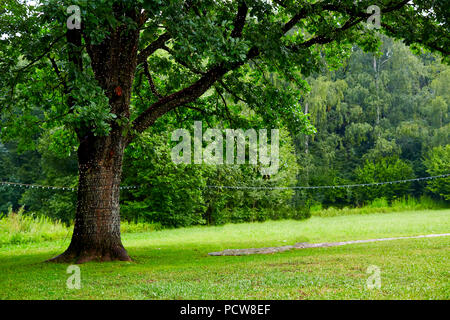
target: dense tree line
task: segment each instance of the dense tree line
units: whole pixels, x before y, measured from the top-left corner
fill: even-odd
[[[356,47],[344,66],[334,71],[321,73],[310,78],[311,91],[304,97],[303,104],[318,132],[312,136],[297,135],[296,140],[299,162],[302,166],[298,181],[302,185],[338,185],[392,181],[449,173],[448,154],[450,139],[449,95],[450,69],[431,54],[424,53],[415,55],[405,46],[388,38],[383,38],[383,44],[378,54],[365,53]],[[408,183],[352,189],[339,189],[298,195],[298,197],[320,202],[325,205],[362,205],[376,198],[384,197],[390,200],[407,196],[419,196],[432,193],[436,197],[448,197],[448,178],[439,180],[443,187],[438,193],[436,188],[427,187],[427,182]],[[441,153],[443,157],[440,165],[433,161],[437,152]]]

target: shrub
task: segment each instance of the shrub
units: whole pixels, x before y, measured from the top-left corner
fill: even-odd
[[[384,208],[389,207],[389,204],[386,198],[382,197],[383,198],[378,198],[373,200],[367,207],[372,208]]]
[[[269,220],[274,220],[289,219],[300,220],[309,218],[311,216],[310,211],[307,207],[303,207],[295,208],[291,206],[285,205],[286,206],[275,208],[236,208],[230,209],[226,208],[220,211],[220,212],[217,216],[219,223],[215,224],[235,223],[252,222],[261,222]]]
[[[283,164],[275,175],[263,178],[257,165],[215,165],[175,164],[171,158],[170,135],[166,133],[151,134],[147,132],[127,148],[124,164],[124,185],[142,185],[139,189],[124,192],[121,214],[127,220],[143,219],[148,222],[157,222],[164,226],[173,227],[180,227],[203,224],[221,224],[235,222],[263,221],[268,219],[303,218],[308,216],[308,211],[305,207],[294,208],[292,202],[294,191],[290,189],[244,189],[222,188],[216,186],[286,186],[295,185],[298,167],[292,142],[285,130],[280,131],[283,142],[280,146],[280,157]],[[207,185],[217,187],[208,189]]]
[[[124,168],[125,184],[130,185],[142,185],[139,189],[134,190],[124,193],[121,209],[122,216],[127,220],[144,220],[148,222],[157,222],[165,226],[174,227],[187,226],[204,223],[202,216],[204,209],[202,191],[205,183],[199,166],[177,165],[171,161],[169,141],[168,135],[152,135],[146,133],[127,148]]]
[[[374,162],[367,160],[364,165],[356,170],[356,175],[358,183],[371,183],[392,181],[401,180],[405,180],[414,178],[414,172],[411,164],[396,157],[388,157]],[[401,183],[376,185],[361,187],[356,194],[357,203],[361,204],[370,202],[378,198],[384,198],[391,202],[394,199],[404,197],[411,193],[411,182]]]
[[[447,174],[450,173],[450,143],[445,146],[436,147],[429,151],[424,160],[425,165],[429,174],[434,176],[437,175]],[[430,191],[446,200],[450,200],[450,176],[445,178],[436,179],[428,181],[428,187],[427,187]]]

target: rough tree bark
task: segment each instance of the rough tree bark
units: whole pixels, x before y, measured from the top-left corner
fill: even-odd
[[[113,121],[111,125],[111,130],[108,136],[95,136],[91,127],[81,129],[77,132],[80,142],[78,150],[79,181],[77,199],[77,207],[74,230],[71,242],[67,250],[62,254],[50,260],[52,262],[69,262],[82,263],[94,260],[99,261],[111,261],[115,260],[132,261],[121,243],[120,226],[120,208],[119,204],[121,175],[124,150],[129,141],[123,129],[118,123]],[[100,44],[92,45],[89,38],[84,38],[91,61],[91,65],[98,83],[108,97],[111,113],[115,114],[117,119],[130,119],[130,105],[132,86],[137,65],[137,53],[139,34],[139,30],[133,31],[127,30],[122,26],[111,32],[109,36]],[[81,50],[77,50],[82,44],[80,31],[69,31],[67,39],[71,46],[69,50],[69,60],[81,70]],[[126,12],[129,16],[137,21],[140,17],[138,12]],[[72,102],[69,95],[69,107]]]
[[[79,168],[79,180],[77,209],[74,230],[71,242],[67,250],[61,255],[51,260],[55,262],[67,262],[84,263],[92,260],[101,261],[109,261],[116,260],[127,261],[131,260],[121,242],[120,229],[120,212],[119,201],[123,154],[124,150],[124,140],[119,130],[106,137],[88,137],[80,146],[78,150]]]

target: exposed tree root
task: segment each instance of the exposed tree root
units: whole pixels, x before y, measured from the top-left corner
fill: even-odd
[[[46,261],[46,262],[59,263],[70,263],[81,264],[92,261],[100,262],[115,261],[132,261],[127,252],[122,246],[115,246],[117,247],[106,249],[81,249],[77,250],[70,247],[63,253],[53,258]]]

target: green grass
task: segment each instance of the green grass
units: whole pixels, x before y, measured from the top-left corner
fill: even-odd
[[[70,239],[73,230],[73,226],[68,226],[57,220],[55,221],[47,217],[41,216],[35,216],[32,214],[25,215],[22,207],[17,213],[12,212],[11,208],[6,216],[0,216],[0,247],[10,244],[20,244],[34,242],[40,242],[50,240]],[[148,232],[162,229],[161,225],[157,223],[131,222],[125,221],[121,223],[121,233],[127,233]]]
[[[324,242],[426,234],[450,232],[450,210],[437,210],[338,216],[334,217],[316,217],[303,221],[277,221],[208,227],[200,227],[124,234],[123,242],[135,262],[89,263],[80,266],[82,287],[79,291],[66,289],[66,281],[69,276],[66,272],[67,265],[50,264],[41,262],[61,252],[68,246],[68,240],[36,242],[13,245],[9,244],[0,248],[0,299],[7,299],[450,299],[449,273],[450,237],[396,240],[383,242],[358,244],[336,247],[295,250],[269,255],[258,255],[234,257],[211,257],[206,253],[231,248],[245,248],[282,245],[298,242]],[[377,265],[381,271],[381,289],[367,290],[366,281],[369,276],[366,271],[370,265]]]

